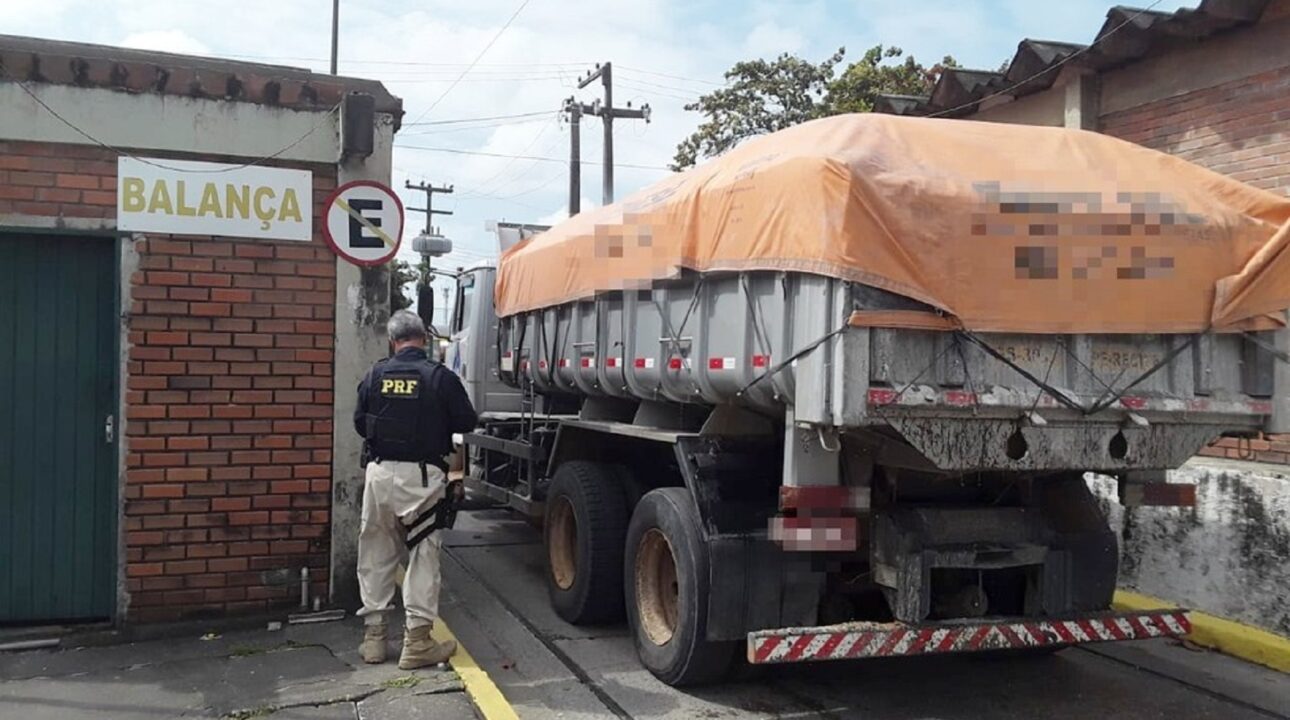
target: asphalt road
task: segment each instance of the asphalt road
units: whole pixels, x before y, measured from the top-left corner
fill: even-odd
[[[715,687],[681,690],[667,687],[639,666],[627,627],[576,628],[559,619],[548,605],[540,533],[504,509],[464,512],[444,543],[442,612],[447,622],[525,720],[556,718],[851,718],[907,720],[977,718],[1169,718],[1290,718],[1290,680],[1284,675],[1210,652],[1196,651],[1166,640],[1069,650],[1051,657],[994,659],[967,656],[899,659],[760,668],[740,680]]]

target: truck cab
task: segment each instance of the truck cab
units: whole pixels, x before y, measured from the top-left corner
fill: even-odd
[[[449,343],[444,359],[445,364],[459,376],[475,409],[481,416],[490,413],[518,413],[521,409],[521,393],[501,380],[497,339],[499,323],[494,307],[494,287],[498,264],[493,260],[485,260],[459,269],[448,329]],[[542,225],[490,221],[485,228],[497,236],[499,255],[519,242],[549,228]]]
[[[449,344],[445,354],[444,364],[459,376],[473,405],[478,413],[512,413],[521,411],[521,395],[519,391],[503,383],[499,376],[497,345],[498,322],[493,305],[493,291],[496,274],[495,264],[491,261],[483,261],[459,271],[449,326]]]

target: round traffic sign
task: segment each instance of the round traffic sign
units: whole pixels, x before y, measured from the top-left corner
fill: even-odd
[[[404,209],[400,199],[388,186],[372,181],[358,180],[343,184],[330,194],[327,200],[323,230],[325,238],[336,254],[357,265],[372,266],[384,264],[394,257],[400,244],[404,222]]]

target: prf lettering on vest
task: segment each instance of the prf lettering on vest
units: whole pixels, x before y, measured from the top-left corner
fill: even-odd
[[[261,221],[261,229],[268,230],[272,222],[303,222],[299,200],[294,190],[288,187],[279,197],[273,187],[197,181],[194,187],[183,180],[173,181],[158,179],[149,187],[143,178],[125,177],[120,187],[120,207],[126,212],[202,217],[250,219],[252,215]]]
[[[382,378],[380,393],[384,396],[397,396],[412,397],[416,396],[419,380],[413,379]]]

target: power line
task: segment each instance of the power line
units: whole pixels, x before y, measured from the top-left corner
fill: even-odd
[[[400,137],[451,134],[479,130],[488,130],[506,127],[511,127],[550,122],[547,118],[538,117],[532,118],[457,126],[451,126],[444,128],[423,128],[401,133]]]
[[[418,126],[447,125],[487,121],[511,119],[553,115],[554,113],[548,110],[535,111],[502,115],[486,116],[446,120],[430,121],[411,123],[403,123],[403,127]]]
[[[1062,66],[1089,51],[1097,45],[1157,6],[1163,0],[1154,0],[1151,4],[1112,28],[1106,33],[1098,37],[1090,44],[1068,55],[1057,62],[1008,87],[974,100],[930,114],[924,117],[934,118],[968,108],[989,99],[1010,93],[1020,87]]]
[[[559,172],[543,181],[537,185],[525,190],[507,195],[495,196],[489,196],[499,200],[510,200],[519,197],[525,196],[539,191],[549,186],[555,181],[564,177],[569,172],[567,168],[562,168]]]
[[[459,249],[455,247],[450,254],[453,255],[459,255],[471,257],[486,258],[491,256],[485,251],[480,251],[464,248]]]
[[[638,80],[617,79],[622,86],[629,88],[638,92],[647,93],[654,96],[658,96],[676,100],[687,103],[699,101],[701,95],[681,95],[643,86]]]
[[[474,195],[488,195],[487,191],[494,181],[501,177],[519,158],[512,158],[499,170],[487,179],[480,183],[473,189],[468,189],[464,191]],[[547,132],[554,123],[546,123],[541,127],[539,131],[524,148],[520,151],[520,155],[527,154]]]
[[[412,121],[417,122],[436,107],[461,81],[475,66],[491,48],[530,2],[532,0],[523,0],[504,24],[455,81],[425,110]]]
[[[672,74],[664,73],[626,66],[619,67],[634,73],[639,73],[678,80],[705,84],[720,87],[728,85],[728,82],[716,82],[697,78],[693,78]]]
[[[481,70],[477,69],[471,70],[466,74],[471,77],[495,77],[518,78],[533,77],[537,78],[558,77],[565,71],[561,68],[513,68],[511,69]],[[373,72],[379,72],[381,77],[454,77],[461,72],[455,69],[445,68],[441,69],[381,69]]]
[[[566,166],[554,175],[525,190],[506,194],[499,194],[502,190],[502,185],[487,191],[476,191],[471,194],[473,198],[505,200],[530,194],[548,186],[557,179],[567,175],[569,170]],[[534,169],[541,167],[542,163],[534,162],[513,177],[507,180],[506,184],[512,186],[518,185],[520,180],[532,173]]]
[[[457,63],[391,60],[347,60],[340,61],[340,65],[378,65],[457,68],[471,65],[468,63]],[[302,61],[307,62],[328,62],[328,58],[293,56],[272,56],[226,53],[209,53],[208,57],[236,59]],[[587,60],[576,62],[542,63],[476,63],[475,67],[490,68],[500,68],[567,67],[581,68],[588,64]]]
[[[258,165],[277,158],[300,144],[320,128],[340,107],[340,102],[334,105],[305,133],[287,145],[269,155],[238,165],[232,165],[215,170],[206,170],[198,171],[171,166],[148,159],[139,157],[99,139],[85,130],[68,120],[41,99],[25,82],[10,74],[4,63],[0,60],[0,74],[10,79],[40,106],[67,127],[92,143],[117,154],[147,165],[174,172],[201,174],[220,174]]]
[[[524,168],[512,177],[508,179],[509,183],[514,184],[527,177],[544,165],[539,162],[531,162]],[[536,154],[543,156],[556,149],[561,142],[561,135],[554,135]],[[567,174],[569,167],[564,167],[563,172]],[[489,191],[495,195],[496,189]],[[560,124],[558,121],[556,125],[558,128]],[[527,149],[523,153],[528,154]]]
[[[519,200],[489,197],[462,198],[462,202],[482,202],[511,204],[527,208],[539,213],[545,213],[550,211],[551,209],[536,206]]]
[[[468,77],[461,80],[444,78],[417,78],[381,77],[378,81],[391,85],[422,85],[448,83],[456,84],[463,83],[484,83],[501,84],[510,83],[565,82],[563,77],[551,75],[553,76],[511,77]]]
[[[688,88],[671,85],[657,83],[636,77],[629,77],[625,80],[634,83],[660,89],[669,90],[682,93],[692,94],[696,97],[701,92],[692,88]]]
[[[568,159],[562,159],[536,156],[516,155],[478,151],[465,150],[454,148],[415,146],[411,145],[395,145],[403,149],[465,155],[491,157],[507,159],[520,159],[544,162],[567,163]],[[671,172],[671,168],[664,166],[658,166],[622,163],[616,163],[617,167],[634,169],[666,171]],[[583,165],[599,165],[603,163],[596,161],[579,161]]]

